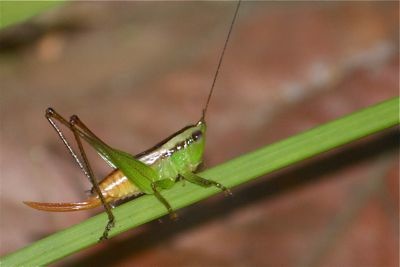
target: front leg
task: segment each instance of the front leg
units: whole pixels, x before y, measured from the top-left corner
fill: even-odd
[[[168,179],[163,179],[151,183],[151,186],[154,194],[161,203],[165,206],[168,211],[169,215],[172,220],[177,220],[178,216],[177,215],[173,210],[171,206],[167,200],[162,196],[158,190],[158,188],[164,189],[168,189],[172,187],[174,185],[175,181]]]

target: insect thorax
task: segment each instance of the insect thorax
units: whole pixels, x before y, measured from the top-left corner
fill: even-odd
[[[154,147],[138,155],[137,158],[141,161],[155,169],[159,175],[159,179],[175,179],[180,174],[187,172],[194,172],[202,161],[205,143],[205,135],[206,127],[205,122],[199,122],[199,123],[184,128],[161,142]]]

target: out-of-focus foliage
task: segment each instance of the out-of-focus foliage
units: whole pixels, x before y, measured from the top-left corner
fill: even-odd
[[[56,0],[52,1],[0,1],[0,29],[26,20],[48,9],[58,5],[64,2],[63,0]]]

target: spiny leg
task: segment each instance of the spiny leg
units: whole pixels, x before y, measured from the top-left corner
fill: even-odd
[[[72,117],[71,115],[71,120],[73,120],[75,125],[79,127],[78,132],[79,134],[83,134],[82,137],[85,137],[86,136],[94,140],[95,140],[105,146],[109,146],[106,143],[97,136],[81,121],[77,115],[73,115]],[[84,131],[81,131],[82,130]]]
[[[77,115],[74,115],[69,119],[74,121],[74,127],[79,136],[89,143],[91,145],[95,143],[105,147],[109,147],[106,143],[98,137],[81,121]],[[59,114],[52,108],[48,108],[46,111],[46,117],[50,123],[56,131],[70,152],[77,162],[79,162],[75,154],[65,138],[64,138],[62,133],[52,119],[53,118],[61,123],[72,131],[73,131],[71,123],[69,122]],[[77,163],[81,166],[83,164]]]
[[[55,130],[70,154],[78,165],[87,178],[90,180],[89,173],[88,175],[87,168],[79,159],[77,155],[68,141],[64,136],[63,132],[61,131],[57,125],[53,120],[54,119],[58,121],[72,131],[72,129],[70,123],[64,118],[60,115],[52,108],[47,108],[46,111],[45,116],[48,121],[53,128]]]
[[[100,188],[97,180],[95,179],[94,174],[87,157],[83,146],[79,132],[75,125],[79,122],[81,123],[79,119],[76,115],[73,115],[70,120],[70,124],[80,151],[83,160],[87,168],[87,171],[89,175],[89,178],[107,213],[108,217],[108,222],[106,226],[102,236],[100,239],[101,240],[107,239],[109,231],[114,227],[115,223],[115,218],[111,210],[111,206],[106,200]]]
[[[115,219],[112,213],[110,204],[106,202],[105,198],[101,191],[97,181],[95,178],[82,144],[81,138],[94,138],[99,140],[103,143],[100,139],[91,132],[79,119],[76,115],[72,116],[69,122],[59,114],[52,108],[48,108],[46,111],[46,117],[49,122],[56,131],[59,136],[64,144],[67,148],[71,155],[92,184],[94,189],[99,197],[107,213],[109,220],[102,236],[99,240],[107,239],[108,233],[115,223]],[[56,124],[52,119],[54,119],[58,121],[72,131],[76,140],[83,162],[81,162],[69,143],[61,131]],[[78,127],[84,126],[85,133],[76,127],[77,123],[79,123]]]
[[[231,191],[220,183],[219,183],[215,181],[204,178],[197,175],[193,173],[189,172],[185,173],[180,175],[186,180],[192,183],[196,184],[200,186],[205,187],[215,186],[220,189],[224,192],[226,196],[231,195],[232,195]]]
[[[173,210],[171,206],[165,198],[161,195],[157,189],[157,182],[153,182],[152,184],[151,182],[151,186],[153,190],[154,194],[161,203],[165,206],[168,211],[169,215],[172,220],[177,220],[178,216],[177,215]]]

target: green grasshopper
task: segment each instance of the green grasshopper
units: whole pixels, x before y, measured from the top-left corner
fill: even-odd
[[[63,203],[47,203],[26,201],[25,204],[38,210],[59,212],[85,210],[94,208],[103,205],[108,216],[108,222],[100,240],[107,239],[110,230],[115,224],[115,220],[110,203],[114,203],[127,198],[144,194],[153,194],[166,208],[173,219],[177,217],[168,201],[161,195],[160,191],[171,188],[177,180],[182,179],[203,187],[215,186],[230,195],[230,190],[218,182],[200,177],[194,173],[201,163],[205,146],[206,126],[205,116],[211,98],[222,61],[240,5],[240,0],[237,5],[219,61],[201,118],[196,124],[185,127],[151,148],[135,156],[128,153],[111,147],[94,134],[76,115],[71,116],[69,122],[52,108],[48,108],[45,114],[46,118],[57,133],[69,152],[93,186],[92,194],[85,202]],[[84,149],[82,140],[86,141],[114,170],[98,183],[95,178]],[[58,126],[55,121],[57,121],[72,131],[78,147],[81,159],[77,155]]]

